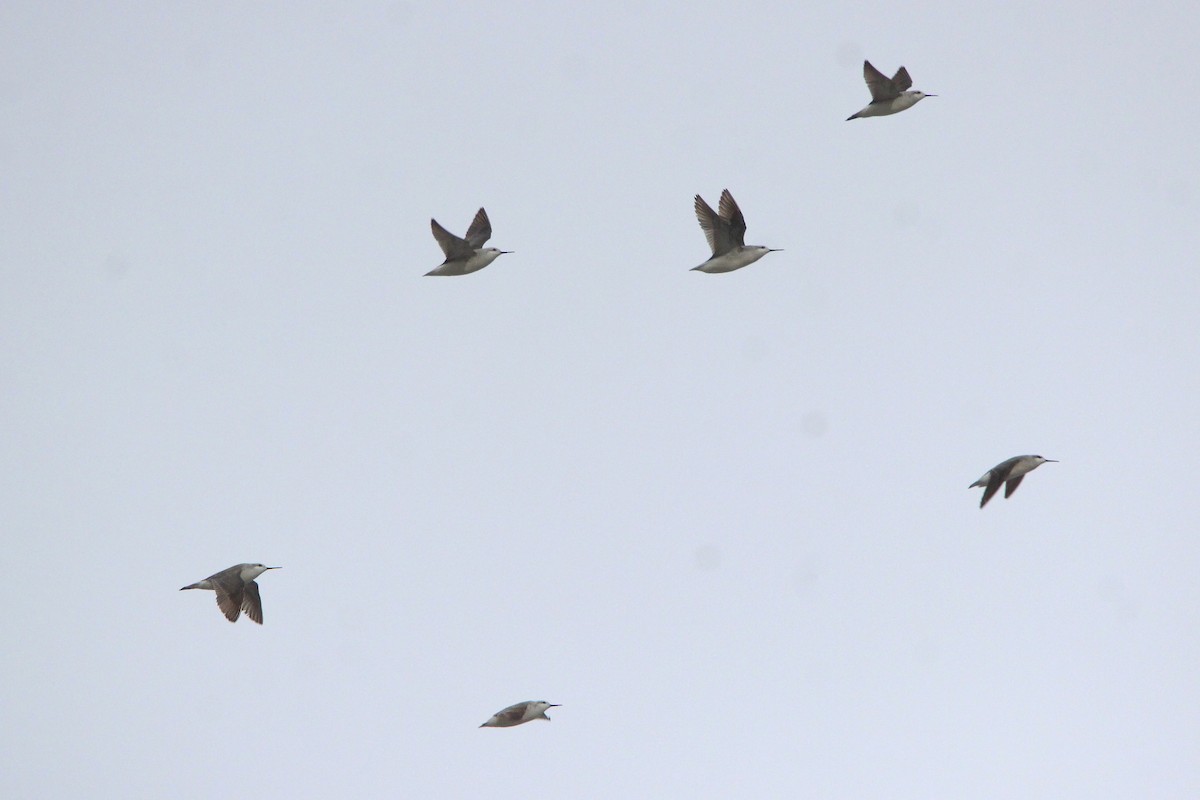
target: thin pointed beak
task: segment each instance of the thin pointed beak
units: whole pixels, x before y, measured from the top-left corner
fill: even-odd
[[[502,255],[503,254],[511,254],[515,252],[516,251],[500,251]]]
[[[550,707],[561,707],[561,704],[549,704]]]
[[[1049,463],[1060,463],[1058,460],[1050,459],[1044,459]]]
[[[267,570],[277,569],[281,569],[283,567],[279,566],[274,566],[276,567],[266,567]]]
[[[928,97],[936,97],[940,95],[935,94],[926,94],[923,96]]]
[[[777,249],[773,248],[768,248],[768,252],[781,252],[784,250],[781,248]]]

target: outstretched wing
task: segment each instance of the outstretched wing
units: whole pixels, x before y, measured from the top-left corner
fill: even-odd
[[[898,92],[906,91],[911,88],[913,82],[905,67],[901,66],[892,78],[893,85]]]
[[[237,622],[243,603],[243,592],[241,588],[227,585],[216,584],[214,586],[218,607],[230,622]]]
[[[241,608],[252,621],[261,625],[263,621],[261,599],[258,585],[255,581],[251,581],[245,584]]]
[[[474,248],[464,239],[454,235],[441,226],[435,219],[431,219],[431,227],[434,237],[443,251],[447,260],[452,260],[469,257],[474,254]]]
[[[1007,481],[1005,491],[1005,498],[1010,497],[1017,489],[1024,477],[1024,475],[1020,475]]]
[[[980,508],[983,508],[987,503],[996,493],[1003,482],[999,476],[999,470],[993,470],[989,475],[987,484],[980,503]]]
[[[728,223],[727,230],[731,245],[728,249],[744,245],[744,236],[746,229],[745,219],[739,207],[728,189],[724,189],[719,202],[719,217]]]
[[[864,61],[864,78],[872,97],[872,102],[882,102],[894,99],[899,95],[901,90],[897,89],[893,81],[878,70],[868,61]]]
[[[480,208],[467,231],[465,238],[468,244],[475,249],[481,248],[491,237],[492,231],[489,219],[484,208]]]
[[[718,231],[721,225],[716,212],[697,193],[694,200],[694,209],[701,228],[704,232],[714,257],[726,251],[718,250]]]

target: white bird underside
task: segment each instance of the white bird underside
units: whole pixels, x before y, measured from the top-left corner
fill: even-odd
[[[746,266],[760,259],[769,251],[745,248],[739,248],[738,250],[712,258],[702,264],[692,268],[693,271],[699,271],[709,273],[721,273],[730,272]]]
[[[915,105],[922,97],[917,95],[905,94],[886,101],[873,102],[846,120],[852,119],[889,115],[898,113]]]
[[[426,274],[428,276],[442,276],[465,275],[482,269],[492,263],[500,254],[499,252],[483,251],[473,252],[469,258],[463,259],[448,260]]]

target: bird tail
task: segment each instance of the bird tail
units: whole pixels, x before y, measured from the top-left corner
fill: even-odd
[[[185,590],[194,589],[199,589],[203,588],[199,583],[195,583],[190,585],[182,587],[181,591]]]
[[[845,120],[848,121],[856,119],[860,117],[860,112],[857,112],[852,115]]]

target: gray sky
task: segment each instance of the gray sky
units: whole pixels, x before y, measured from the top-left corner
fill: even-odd
[[[0,795],[19,798],[224,796],[235,785],[263,798],[514,797],[1195,798],[1200,791],[1198,512],[1188,481],[1198,443],[1200,110],[1180,82],[1200,69],[1191,4],[907,4],[338,4],[69,5],[16,2],[0,5],[0,331],[5,581],[0,582]],[[714,203],[727,186],[746,212],[749,242],[787,249],[728,276],[688,272],[709,255],[691,208],[695,192]],[[266,625],[224,622],[210,595],[177,589],[240,560],[284,565],[261,579]],[[465,278],[421,278],[442,260],[428,218],[461,235],[481,204],[493,219],[493,245],[516,252]],[[890,73],[903,63],[931,99],[896,117],[843,121],[866,103],[862,58]],[[998,461],[1023,452],[1058,458],[982,511],[967,485]],[[551,722],[479,731],[497,709],[525,698],[562,703]]]

